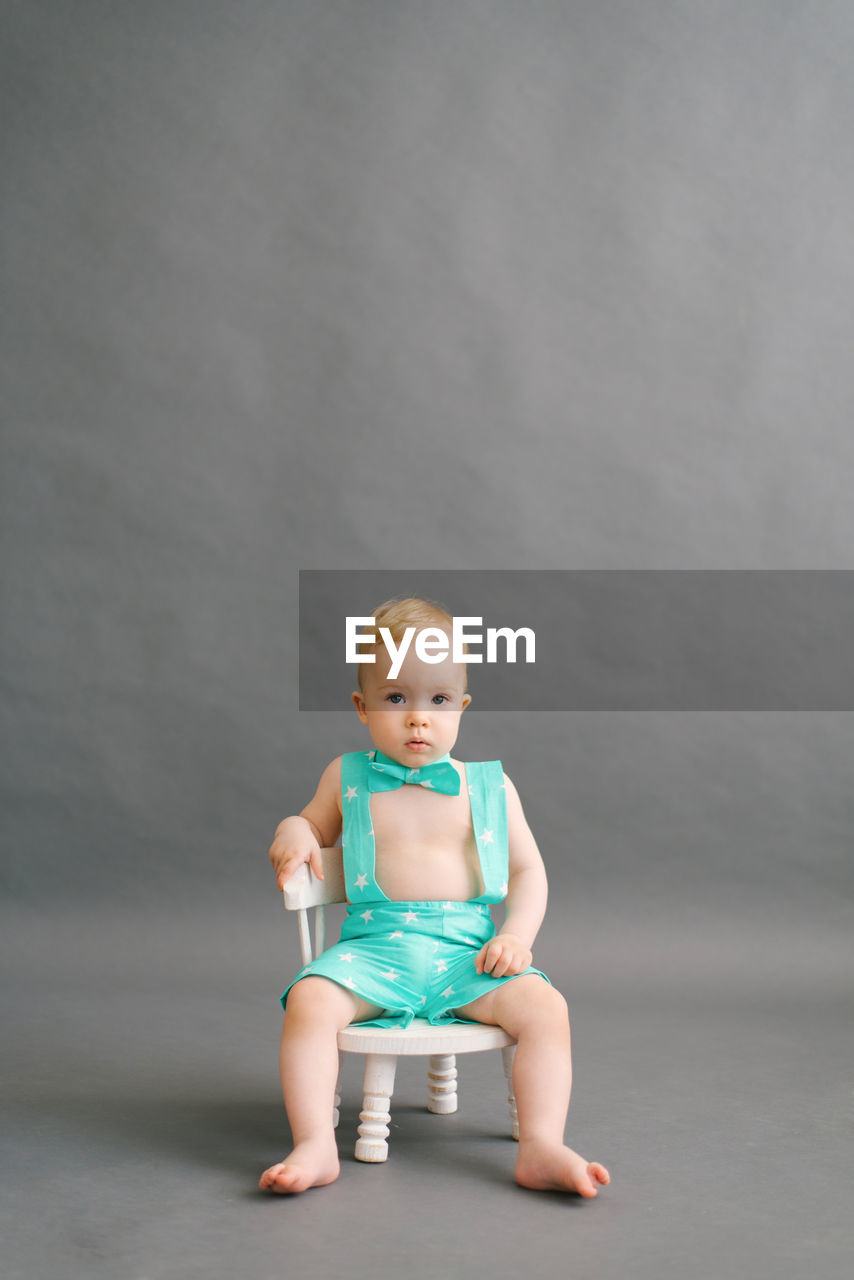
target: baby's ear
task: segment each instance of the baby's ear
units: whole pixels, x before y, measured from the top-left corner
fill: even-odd
[[[351,699],[354,705],[361,722],[366,724],[366,705],[364,697],[361,690],[354,690],[351,695]]]
[[[462,710],[464,710],[470,705],[472,700],[471,696],[467,693],[463,695],[462,702]]]

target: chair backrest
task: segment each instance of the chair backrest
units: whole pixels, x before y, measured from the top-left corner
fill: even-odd
[[[325,905],[347,902],[343,866],[343,854],[340,846],[321,849],[324,880],[318,879],[307,864],[300,868],[284,886],[283,895],[285,909],[298,911],[300,945],[303,964],[307,964],[325,949],[325,918],[323,909]],[[308,913],[309,908],[315,908],[315,944],[312,950]]]
[[[324,880],[318,879],[307,864],[300,868],[285,885],[283,890],[285,906],[287,910],[299,910],[329,904],[346,902],[346,893],[343,869],[343,852],[340,846],[320,849],[324,874]]]

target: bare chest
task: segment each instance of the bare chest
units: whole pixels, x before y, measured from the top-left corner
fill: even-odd
[[[393,791],[372,794],[370,804],[376,851],[375,876],[382,891],[393,900],[467,900],[483,893],[481,867],[473,830],[467,786],[463,785],[459,796],[447,796],[414,786],[405,786]]]

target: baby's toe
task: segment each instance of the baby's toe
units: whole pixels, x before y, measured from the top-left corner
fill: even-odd
[[[285,1164],[279,1163],[272,1166],[263,1172],[259,1180],[259,1188],[263,1190],[269,1189],[275,1182],[279,1173],[283,1170]]]
[[[303,1190],[309,1184],[301,1170],[283,1162],[273,1166],[263,1175],[259,1185],[262,1189],[268,1189],[276,1193],[284,1194]]]
[[[282,1193],[302,1190],[306,1184],[304,1177],[300,1170],[286,1164],[277,1172],[274,1184],[274,1190]]]
[[[588,1165],[588,1173],[593,1181],[600,1183],[602,1185],[608,1185],[610,1182],[610,1175],[607,1169],[596,1161]]]

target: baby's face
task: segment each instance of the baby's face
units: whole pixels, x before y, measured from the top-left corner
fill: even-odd
[[[392,679],[388,674],[391,664],[384,647],[379,648],[375,665],[366,668],[365,690],[353,692],[352,698],[360,719],[368,728],[375,747],[390,758],[409,768],[417,768],[437,761],[452,749],[458,735],[460,718],[471,699],[463,690],[464,668],[447,657],[439,664],[425,664],[412,652],[408,653],[397,676]]]

